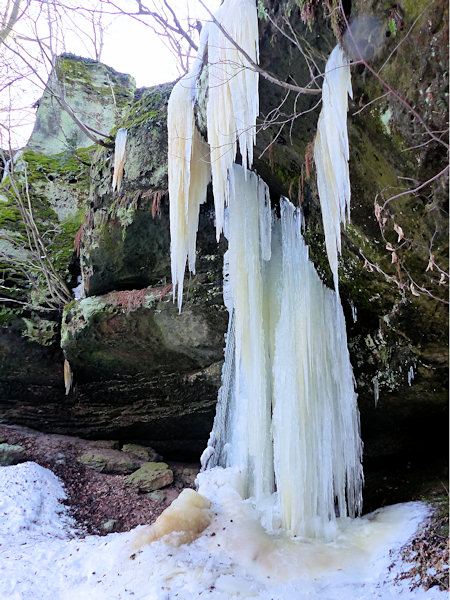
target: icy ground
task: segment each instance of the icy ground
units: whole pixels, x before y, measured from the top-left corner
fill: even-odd
[[[444,600],[448,595],[435,589],[409,591],[409,582],[394,583],[395,576],[403,569],[398,550],[414,533],[427,514],[426,505],[411,503],[384,509],[355,522],[347,521],[336,541],[328,544],[286,540],[279,535],[269,535],[262,530],[249,503],[241,501],[223,470],[201,478],[199,491],[211,499],[213,515],[212,523],[197,540],[177,548],[158,541],[139,550],[136,546],[136,530],[105,536],[80,536],[64,505],[64,489],[54,474],[33,462],[0,468],[0,599],[19,600],[110,600],[131,598],[135,600],[190,600],[201,596],[214,600],[254,598],[265,600],[348,600],[385,599]]]

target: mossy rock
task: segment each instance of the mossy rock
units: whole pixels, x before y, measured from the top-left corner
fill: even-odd
[[[91,173],[93,188],[93,201],[86,217],[81,246],[81,266],[87,295],[96,295],[115,289],[127,289],[152,285],[170,276],[169,247],[170,246],[167,192],[167,102],[173,85],[165,84],[138,91],[137,100],[119,126],[127,129],[126,155],[121,190],[113,192],[111,185],[114,154],[112,150],[103,149],[98,152]]]
[[[65,100],[82,122],[89,127],[101,132],[106,136],[128,110],[133,101],[136,88],[134,80],[131,76],[119,73],[113,69],[101,63],[69,54],[63,54],[58,59],[52,77],[57,77],[60,85],[64,90]],[[39,108],[34,129],[28,144],[29,149],[49,156],[66,151],[91,145],[92,141],[60,106],[50,92],[46,91],[39,102]],[[49,85],[52,86],[52,78]]]
[[[151,375],[192,370],[206,367],[222,359],[223,353],[222,347],[227,318],[225,311],[211,303],[195,301],[187,301],[180,316],[167,287],[121,292],[112,292],[104,296],[87,298],[71,304],[64,310],[61,337],[61,345],[76,377],[111,378],[118,372],[124,375],[139,374]]]
[[[19,445],[13,445],[6,443],[0,443],[0,466],[9,466],[18,464],[27,461],[25,448]]]
[[[142,460],[127,453],[111,449],[93,448],[85,452],[77,458],[78,462],[95,471],[107,474],[118,474],[122,475],[131,473],[142,466]]]
[[[173,483],[173,473],[165,462],[146,462],[136,471],[128,476],[125,480],[127,484],[137,487],[140,492],[150,493],[165,487]]]
[[[147,446],[143,446],[138,444],[124,444],[122,447],[122,452],[129,453],[147,462],[156,462],[162,458],[151,448]]]

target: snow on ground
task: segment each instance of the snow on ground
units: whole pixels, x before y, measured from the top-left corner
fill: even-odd
[[[139,549],[136,545],[140,528],[126,533],[81,538],[63,503],[65,490],[54,474],[34,463],[28,463],[0,468],[0,597],[12,600],[118,600],[189,600],[200,597],[216,600],[255,598],[263,600],[367,600],[371,599],[444,600],[448,595],[435,589],[410,591],[407,580],[394,585],[395,576],[403,569],[398,550],[414,533],[428,513],[427,507],[420,503],[410,503],[386,508],[356,521],[346,520],[340,527],[340,533],[334,543],[322,543],[305,540],[290,540],[279,533],[267,534],[259,524],[256,511],[249,502],[241,500],[234,484],[237,475],[218,468],[200,477],[200,491],[211,500],[212,524],[192,544],[175,547],[160,541]]]

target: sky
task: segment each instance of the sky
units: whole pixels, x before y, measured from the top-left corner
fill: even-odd
[[[7,40],[8,46],[0,49],[0,147],[6,148],[11,142],[13,148],[24,144],[31,133],[34,121],[35,110],[31,107],[41,96],[49,74],[49,61],[42,57],[44,53],[49,55],[51,50],[56,55],[67,52],[90,58],[96,58],[94,38],[92,22],[82,8],[99,8],[105,0],[87,0],[79,3],[75,0],[63,0],[73,8],[50,20],[43,7],[45,3],[31,0],[30,8],[16,26],[13,33]],[[118,12],[108,7],[101,20],[104,31],[104,42],[100,60],[116,70],[133,76],[138,87],[149,86],[173,80],[182,74],[178,59],[161,37],[144,23],[152,23],[151,19],[116,15],[108,12]],[[197,0],[169,0],[184,27],[188,15],[203,22],[208,15]],[[136,9],[137,0],[112,0],[118,7],[130,12]],[[221,0],[206,0],[212,12],[219,6]],[[150,9],[163,0],[147,0],[142,3]],[[38,38],[44,43],[41,47],[35,42]],[[11,84],[5,87],[6,76]],[[0,3],[0,19],[3,10]],[[17,77],[18,73],[26,77]]]

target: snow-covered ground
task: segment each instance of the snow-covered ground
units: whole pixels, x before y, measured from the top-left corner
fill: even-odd
[[[394,583],[395,576],[403,569],[398,550],[414,533],[427,514],[427,507],[420,503],[410,503],[387,508],[357,520],[342,522],[336,542],[326,543],[286,539],[280,534],[267,534],[262,528],[250,503],[242,501],[232,485],[234,476],[218,470],[200,478],[200,492],[211,500],[212,523],[194,542],[176,547],[160,541],[139,548],[139,535],[145,529],[139,528],[127,533],[80,537],[63,504],[64,490],[56,476],[33,462],[20,465],[0,468],[0,598],[11,600],[107,600],[125,599],[182,600],[204,597],[214,600],[254,598],[265,600],[348,600],[385,599],[444,600],[448,595],[435,589],[409,591],[409,582]]]

